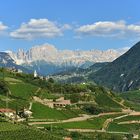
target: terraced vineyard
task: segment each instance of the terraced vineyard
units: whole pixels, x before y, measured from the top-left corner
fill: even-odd
[[[37,129],[29,127],[24,125],[18,124],[13,124],[8,122],[2,121],[0,123],[0,139],[3,140],[26,140],[24,139],[31,140],[40,140],[38,139],[45,140],[61,140],[61,138],[56,136],[54,136],[46,132],[43,132]]]
[[[6,71],[4,81],[3,81],[1,73],[0,102],[0,108],[6,108],[8,102],[8,108],[12,109],[16,111],[26,108],[28,111],[30,104],[31,106],[32,116],[28,118],[24,124],[13,124],[14,121],[7,122],[1,119],[0,126],[0,139],[13,140],[17,139],[21,139],[39,140],[37,139],[45,140],[62,139],[62,137],[69,136],[76,140],[80,138],[82,140],[88,139],[89,136],[90,140],[95,136],[97,139],[98,135],[103,138],[108,137],[113,138],[114,136],[123,138],[126,136],[131,136],[135,133],[138,134],[140,130],[139,115],[133,115],[130,113],[134,113],[140,109],[139,103],[135,104],[132,100],[128,100],[121,98],[118,94],[117,96],[112,92],[108,89],[96,85],[88,84],[71,84],[71,85],[55,83],[52,79],[47,81],[43,81],[43,80],[32,77],[32,75],[27,75],[21,74],[20,76],[12,74]],[[34,100],[33,96],[35,96],[41,100],[46,99],[52,99],[54,103],[56,99],[60,97],[64,97],[67,99],[71,100],[71,105],[67,106],[63,108],[51,108],[46,105],[42,102],[38,102],[37,100]],[[136,121],[132,124],[131,121]],[[129,120],[131,123],[127,124]],[[104,133],[106,136],[102,137]],[[78,135],[76,139],[76,135]]]
[[[71,109],[66,109],[60,110],[49,108],[49,107],[36,102],[37,103],[33,103],[32,112],[33,110],[33,117],[36,119],[46,119],[59,120],[63,120],[71,118],[78,117],[79,113],[78,115],[78,112],[70,110]]]
[[[132,133],[139,133],[140,131],[140,113],[139,115],[135,114],[137,115],[127,115],[123,117],[116,119],[114,119],[112,123],[109,124],[108,130],[111,131],[118,131]]]
[[[118,124],[114,122],[110,124],[108,130],[108,131],[112,131],[117,132],[115,131],[120,132],[131,133],[134,134],[132,133],[136,134],[135,133],[138,134],[139,134],[140,130],[140,124],[135,123],[131,124]]]
[[[64,122],[59,122],[55,124],[56,123],[49,125],[51,124],[47,124],[37,125],[38,126],[42,126],[48,128],[52,127],[56,128],[55,127],[59,128],[74,129],[91,129],[98,130],[102,130],[104,123],[108,118],[114,118],[120,116],[122,113],[119,114],[109,115],[98,116],[98,115],[84,121],[79,121],[81,120],[77,121],[71,122],[62,123]]]

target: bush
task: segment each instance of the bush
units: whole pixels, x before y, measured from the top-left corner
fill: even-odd
[[[73,138],[77,138],[81,137],[81,134],[77,132],[71,132],[71,137]]]
[[[103,110],[98,107],[94,105],[90,104],[91,105],[85,105],[83,108],[83,110],[91,114],[98,114],[103,112]]]
[[[8,93],[9,90],[8,89],[6,82],[5,82],[1,80],[0,83],[0,93],[3,94]]]

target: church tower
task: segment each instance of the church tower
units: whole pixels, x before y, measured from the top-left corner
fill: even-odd
[[[34,78],[36,78],[38,76],[36,70],[34,72]]]

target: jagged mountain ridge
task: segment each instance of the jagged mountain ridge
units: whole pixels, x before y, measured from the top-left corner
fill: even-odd
[[[58,65],[76,65],[81,65],[85,63],[86,62],[94,62],[92,63],[100,62],[110,62],[112,61],[124,53],[124,51],[119,51],[111,49],[109,50],[104,51],[96,50],[92,50],[86,51],[78,50],[72,51],[74,50],[60,50],[56,49],[53,45],[47,44],[43,44],[45,45],[37,46],[36,46],[32,48],[26,52],[22,49],[18,49],[20,50],[16,53],[12,53],[14,52],[9,53],[12,58],[19,64],[27,63],[31,63],[35,61],[41,61],[43,60],[49,63],[52,63]]]
[[[87,51],[79,50],[58,50],[55,46],[48,44],[43,44],[45,45],[36,46],[32,47],[32,48],[25,52],[23,49],[18,49],[20,50],[16,53],[9,51],[8,52],[9,54],[16,63],[16,64],[24,66],[26,68],[33,70],[37,70],[38,73],[42,75],[46,75],[53,74],[67,70],[79,67],[83,68],[87,68],[96,63],[101,62],[111,62],[118,57],[123,54],[126,50],[121,50],[123,51],[118,50],[114,50],[112,49],[104,51],[98,50],[91,50]]]
[[[48,44],[43,44],[45,45],[36,46],[32,47],[32,48],[25,52],[23,49],[19,49],[19,51],[15,53],[11,51],[7,51],[7,52],[15,62],[18,65],[20,65],[32,71],[36,70],[38,74],[46,76],[47,75],[58,73],[63,71],[70,70],[74,68],[87,68],[96,63],[103,62],[110,62],[112,61],[121,55],[126,51],[124,50],[114,50],[112,49],[104,51],[98,50],[91,50],[87,51],[81,50],[58,50],[55,46]]]
[[[116,91],[126,91],[136,89],[140,89],[140,42],[138,42],[129,50],[124,54],[118,58],[114,61],[110,63],[95,73],[93,75],[93,73],[89,75],[89,79],[90,79],[96,82],[97,83],[108,87],[111,88]]]

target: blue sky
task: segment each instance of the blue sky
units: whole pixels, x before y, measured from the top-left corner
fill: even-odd
[[[55,45],[59,49],[70,49],[74,50],[79,49],[84,50],[97,49],[104,50],[112,48],[116,49],[124,47],[130,47],[138,41],[140,40],[140,12],[139,8],[140,2],[139,0],[4,0],[0,2],[0,50],[12,50],[16,51],[20,48],[28,49],[35,45],[39,45],[47,43]]]

